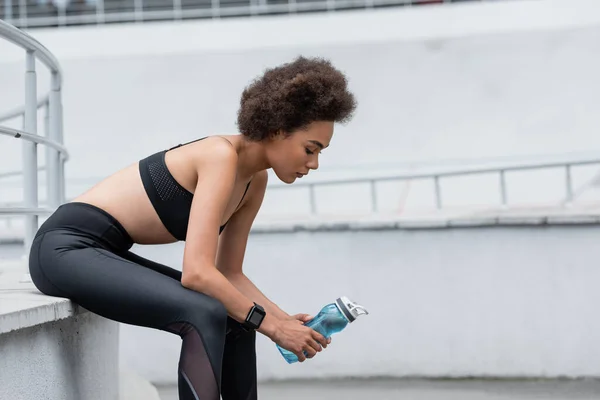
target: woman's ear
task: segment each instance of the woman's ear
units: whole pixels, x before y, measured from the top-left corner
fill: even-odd
[[[280,129],[271,134],[270,137],[273,141],[278,141],[286,139],[289,136],[284,130]]]

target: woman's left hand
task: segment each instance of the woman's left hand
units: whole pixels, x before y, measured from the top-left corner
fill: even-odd
[[[305,323],[309,321],[314,317],[308,314],[300,313],[298,314],[297,314],[290,316],[290,319],[299,321],[300,322],[304,324]]]
[[[313,316],[309,314],[299,313],[300,314],[296,314],[289,317],[291,318],[289,319],[296,320],[300,323],[303,324],[309,321],[314,318]],[[327,344],[331,343],[331,338],[327,338]]]

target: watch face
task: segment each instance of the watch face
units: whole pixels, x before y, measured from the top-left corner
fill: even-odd
[[[249,322],[254,325],[257,325],[262,321],[263,317],[262,315],[257,312],[253,312],[251,316],[250,317]]]

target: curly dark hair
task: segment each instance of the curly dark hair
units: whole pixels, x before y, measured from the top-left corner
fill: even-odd
[[[357,104],[354,96],[347,88],[347,79],[344,74],[332,66],[330,61],[320,58],[308,58],[301,56],[291,62],[266,70],[262,76],[254,80],[242,93],[237,118],[237,126],[241,133],[251,140],[258,141],[272,137],[281,130],[286,134],[305,128],[313,121],[329,121],[345,123],[351,119]]]

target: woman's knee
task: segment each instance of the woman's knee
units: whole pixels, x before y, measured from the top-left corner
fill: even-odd
[[[205,327],[214,327],[220,329],[225,329],[228,313],[222,302],[214,298],[204,294],[195,292],[192,300],[191,299],[183,303],[184,308],[183,312],[187,316],[191,323]]]
[[[209,296],[205,296],[207,297],[207,302],[206,307],[209,318],[213,323],[220,325],[225,326],[226,324],[228,313],[226,308],[222,302]]]

